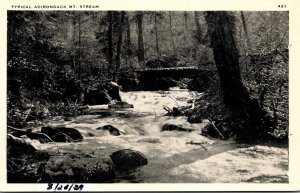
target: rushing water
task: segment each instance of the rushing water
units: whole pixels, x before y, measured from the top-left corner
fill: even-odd
[[[284,148],[260,146],[251,146],[239,145],[226,141],[221,141],[205,137],[200,135],[202,128],[206,125],[202,124],[191,124],[187,122],[185,117],[178,117],[162,116],[166,111],[162,108],[165,106],[172,107],[180,105],[186,105],[188,101],[193,101],[194,97],[199,97],[201,93],[193,93],[186,90],[174,90],[170,91],[148,92],[145,91],[121,93],[122,99],[134,105],[134,108],[125,111],[117,112],[111,116],[106,117],[98,114],[77,116],[73,120],[67,121],[60,118],[56,118],[48,123],[54,126],[63,126],[77,128],[84,136],[84,141],[76,143],[41,144],[35,141],[34,144],[38,149],[47,149],[53,151],[66,152],[70,151],[75,152],[95,153],[97,155],[109,154],[120,149],[132,149],[142,152],[148,158],[148,164],[131,174],[120,174],[114,182],[152,182],[163,183],[184,182],[189,183],[198,182],[243,182],[247,181],[252,182],[287,182],[288,158],[288,151]],[[170,123],[181,126],[185,128],[193,129],[192,132],[168,131],[161,132],[161,128],[165,123]],[[96,130],[98,127],[109,124],[117,128],[124,134],[120,136],[111,136],[108,132]],[[202,146],[189,144],[191,141],[204,144]],[[91,109],[98,109],[94,105]]]

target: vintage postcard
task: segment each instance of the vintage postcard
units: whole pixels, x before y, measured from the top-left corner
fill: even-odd
[[[300,3],[296,1],[249,1],[155,0],[136,0],[52,1],[6,1],[1,8],[0,35],[1,53],[1,140],[1,191],[206,191],[210,190],[237,191],[299,191],[299,158],[297,150],[299,136],[297,117],[299,106],[299,67],[296,63],[299,59],[299,12],[296,8]]]

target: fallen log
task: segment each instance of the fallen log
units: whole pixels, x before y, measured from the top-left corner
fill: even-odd
[[[222,138],[222,139],[226,139],[225,138],[222,133],[218,130],[214,123],[214,121],[211,122],[211,123],[213,127],[219,134]]]
[[[189,141],[191,142],[186,142],[186,144],[195,145],[199,145],[206,151],[208,151],[206,147],[202,145],[207,143],[203,142],[199,142]]]
[[[86,113],[109,113],[113,112],[120,113],[125,112],[130,110],[127,110],[135,107],[133,105],[126,102],[114,101],[113,103],[109,104],[100,105],[84,106],[78,108],[81,112]]]
[[[6,126],[10,129],[15,131],[19,133],[20,137],[22,135],[26,135],[30,138],[35,138],[34,135],[41,136],[47,139],[51,142],[54,142],[49,136],[43,133],[37,132],[33,132],[30,130],[24,130],[16,128],[11,126]],[[12,135],[13,135],[13,132],[9,133]]]

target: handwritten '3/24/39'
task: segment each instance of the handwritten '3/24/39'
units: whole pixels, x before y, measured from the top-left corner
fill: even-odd
[[[84,187],[84,185],[82,184],[68,184],[52,183],[48,183],[48,185],[47,190],[62,191],[82,191]]]

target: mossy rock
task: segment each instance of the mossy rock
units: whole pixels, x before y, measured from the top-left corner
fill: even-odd
[[[116,168],[120,170],[124,170],[128,171],[130,170],[134,170],[140,167],[148,164],[148,161],[145,155],[142,153],[138,151],[127,149],[123,149],[112,153],[110,156]]]
[[[45,170],[46,174],[44,180],[45,181],[66,183],[75,182],[95,183],[106,182],[113,179],[115,176],[113,163],[109,157],[84,157],[76,158],[69,155],[67,156],[54,156],[50,159],[46,165],[46,169]]]

